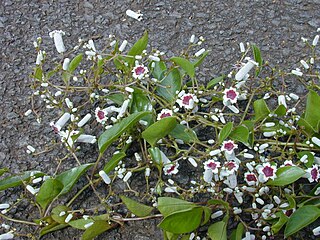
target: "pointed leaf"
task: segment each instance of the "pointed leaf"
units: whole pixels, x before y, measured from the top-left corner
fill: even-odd
[[[273,180],[269,180],[267,183],[267,185],[280,186],[284,186],[293,183],[305,174],[305,171],[302,169],[298,167],[294,166],[286,166],[278,169],[276,173],[277,177]]]
[[[167,69],[167,68],[164,62],[160,61],[161,62],[155,62],[154,61],[155,65],[152,72],[152,76],[158,80],[159,82],[163,77],[164,73]]]
[[[140,203],[124,196],[120,196],[121,199],[129,210],[134,214],[139,217],[144,217],[150,215],[153,209],[154,208]]]
[[[225,76],[223,75],[218,77],[217,77],[209,81],[209,83],[208,83],[206,88],[209,89],[213,87],[220,82],[224,80]]]
[[[174,117],[166,117],[154,123],[145,130],[142,133],[142,137],[152,146],[154,146],[156,142],[160,139],[164,137],[168,134],[174,129],[177,124],[176,118]]]
[[[203,206],[202,209],[203,207],[203,214],[204,212],[203,217],[203,219],[201,225],[205,225],[210,219],[212,211],[211,208]]]
[[[197,60],[193,61],[192,60],[192,64],[193,64],[195,68],[201,65],[204,60],[209,53],[209,51],[205,51]]]
[[[53,223],[44,227],[40,230],[40,237],[41,237],[51,232],[57,231],[62,229],[68,227],[68,224],[61,224],[54,222]]]
[[[175,198],[167,197],[162,197],[158,198],[158,205],[157,207],[158,209],[163,215],[165,217],[173,213],[177,212],[190,210],[196,207],[198,207],[196,204],[183,200]]]
[[[291,216],[288,221],[285,229],[284,234],[286,238],[291,235],[297,232],[310,224],[316,220],[320,217],[320,210],[317,206],[307,205],[300,208],[294,212]]]
[[[75,71],[75,70],[78,66],[82,60],[83,56],[83,53],[78,54],[76,57],[73,58],[68,67],[68,69],[71,73]]]
[[[210,226],[208,229],[208,236],[213,240],[227,240],[227,221],[222,220],[211,225]]]
[[[231,132],[233,127],[233,123],[232,122],[228,122],[221,130],[219,134],[219,144],[220,144],[229,136]]]
[[[270,111],[264,99],[259,99],[254,102],[255,121],[259,121],[265,118],[269,115]]]
[[[280,211],[276,213],[276,216],[279,217],[278,221],[273,224],[272,225],[271,230],[272,228],[272,232],[276,234],[277,233],[281,230],[281,229],[287,222],[289,218],[281,211]]]
[[[74,185],[78,180],[85,172],[85,171],[93,165],[92,163],[88,164],[85,164],[71,169],[60,174],[56,176],[56,179],[60,181],[63,185],[63,188],[59,195],[61,195],[67,193],[71,190]]]
[[[50,178],[45,181],[40,188],[39,192],[36,197],[36,200],[42,208],[43,209],[45,209],[59,194],[62,190],[64,186],[63,185],[59,180]]]
[[[311,90],[310,90],[308,94],[306,106],[306,110],[304,119],[317,131],[319,131],[318,126],[318,125],[320,118],[320,110],[319,112],[320,106],[320,97],[315,91]]]
[[[71,227],[82,230],[86,230],[88,228],[85,228],[85,225],[90,223],[95,221],[91,219],[86,219],[80,218],[82,219],[73,220],[68,223]]]
[[[145,50],[147,48],[148,40],[148,33],[149,32],[145,31],[143,36],[135,43],[129,51],[128,54],[128,56],[133,56],[127,58],[127,61],[131,67],[134,63],[135,59],[134,57],[137,55],[141,55],[144,49]]]
[[[95,221],[93,225],[92,225],[88,228],[86,230],[83,234],[81,239],[84,240],[91,240],[97,236],[101,234],[110,229],[111,229],[111,225],[109,224],[105,221],[97,220],[99,221]]]
[[[164,218],[160,224],[158,226],[163,229],[172,233],[181,234],[190,232],[198,228],[201,222],[203,210],[201,207],[197,207],[190,210],[184,211],[176,212]]]
[[[172,57],[170,60],[181,67],[191,78],[194,78],[195,74],[195,69],[193,64],[188,60],[184,58],[178,57]]]
[[[254,54],[254,60],[259,64],[259,68],[256,71],[256,76],[258,76],[261,70],[262,65],[263,63],[263,59],[262,59],[260,50],[256,45],[252,44],[251,47],[252,45],[253,56]]]
[[[24,181],[26,182],[30,180],[31,176],[37,177],[44,176],[44,173],[42,173],[39,171],[27,171],[20,175],[15,175],[7,177],[1,180],[0,181],[0,191],[13,187],[15,187],[21,185]]]
[[[126,131],[132,127],[137,122],[143,117],[150,113],[148,112],[136,112],[138,113],[134,113],[127,117],[123,119],[118,123],[114,125],[110,128],[108,129],[99,137],[98,142],[100,153],[103,153],[107,148],[109,146],[120,136]]]
[[[196,134],[192,129],[187,127],[187,126],[181,124],[177,124],[175,128],[170,132],[170,136],[171,136],[174,138],[179,139],[186,143],[192,143],[196,141],[198,141],[197,135]]]
[[[115,168],[118,164],[126,155],[124,152],[121,152],[114,154],[111,159],[107,162],[103,169],[106,174],[107,172],[107,174],[111,171],[115,169]]]
[[[68,214],[67,212],[71,210],[69,207],[63,205],[59,205],[54,208],[53,208],[51,212],[51,216],[54,221],[58,223],[63,224],[65,223],[65,218],[66,218]],[[61,215],[61,212],[65,212],[65,214],[63,215]]]
[[[243,126],[238,126],[230,133],[229,137],[234,140],[236,140],[243,143],[243,144],[248,145],[249,137],[249,131],[247,127]]]
[[[158,94],[169,102],[173,102],[176,96],[176,92],[181,90],[182,81],[181,78],[180,73],[178,69],[175,68],[169,72],[163,79],[160,83],[160,85],[157,89],[157,92]]]

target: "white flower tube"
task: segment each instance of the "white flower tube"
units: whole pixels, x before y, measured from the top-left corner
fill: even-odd
[[[312,43],[313,46],[316,46],[319,40],[319,35],[316,35]]]
[[[79,121],[77,125],[79,126],[77,127],[82,127],[83,126],[91,119],[92,115],[89,113],[85,115],[81,121]]]
[[[320,139],[316,137],[312,137],[311,141],[316,144],[316,145],[320,147]]]
[[[70,59],[69,58],[65,58],[63,64],[63,70],[66,70],[64,71],[68,70],[69,65],[70,61]]]
[[[54,39],[55,46],[58,52],[61,53],[65,52],[66,51],[63,41],[62,36],[66,33],[60,30],[55,30],[51,32],[50,31],[49,36]]]
[[[14,237],[14,235],[10,232],[3,234],[0,235],[0,240],[4,240],[13,239]]]
[[[195,41],[195,35],[193,34],[190,38],[189,42],[192,43],[196,42]]]
[[[205,52],[205,49],[203,48],[201,49],[197,52],[195,53],[195,57],[199,57],[201,55]]]
[[[96,142],[96,137],[92,135],[88,135],[82,134],[77,138],[76,142],[89,143],[93,144],[94,143]]]
[[[54,125],[59,128],[61,129],[69,120],[70,118],[70,113],[64,113]]]
[[[98,172],[100,173],[99,174],[102,179],[107,185],[111,183],[111,179],[110,178],[106,173],[106,172],[102,170]]]
[[[240,45],[240,52],[243,53],[245,52],[245,47],[243,43],[244,42],[240,42],[239,47]]]
[[[286,99],[284,95],[279,95],[278,98],[278,105],[282,105],[286,108],[287,108]]]
[[[127,10],[126,13],[126,15],[139,21],[143,20],[142,19],[143,14],[135,12],[131,10]]]
[[[128,40],[124,40],[120,46],[119,49],[120,52],[123,52],[128,42],[126,41]]]
[[[237,73],[235,76],[235,79],[238,81],[243,80],[245,77],[254,66],[258,66],[258,63],[252,60],[249,60]]]
[[[6,209],[10,207],[10,205],[6,203],[2,204],[0,204],[0,209]]]

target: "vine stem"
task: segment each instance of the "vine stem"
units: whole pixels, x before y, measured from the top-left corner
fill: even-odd
[[[1,217],[7,220],[14,222],[25,224],[37,226],[38,226],[40,225],[36,223],[23,220],[22,220],[11,218],[0,213],[0,217]]]
[[[131,218],[121,218],[113,217],[112,219],[116,221],[124,222],[133,221],[137,221],[149,219],[164,217],[163,216],[162,214],[157,214],[155,215],[143,217]]]

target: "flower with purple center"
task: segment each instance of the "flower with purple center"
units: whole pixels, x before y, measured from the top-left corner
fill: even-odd
[[[100,109],[100,107],[97,107],[95,111],[95,114],[97,122],[104,124],[108,119],[107,112],[105,109]]]
[[[157,120],[160,120],[166,117],[171,117],[173,114],[172,110],[166,109],[162,109],[161,111],[157,116]]]
[[[226,171],[227,175],[230,175],[234,173],[238,170],[239,166],[238,164],[233,161],[229,161],[225,163],[223,167],[223,170]]]
[[[143,65],[137,65],[133,68],[132,73],[133,78],[141,80],[145,78],[146,77],[147,77],[149,71],[148,68]]]
[[[317,165],[313,165],[312,167],[307,169],[306,171],[306,175],[310,183],[315,182],[317,182],[319,179],[319,166]]]
[[[280,167],[293,166],[297,166],[291,161],[293,160],[286,160]]]
[[[163,168],[164,174],[167,175],[173,175],[177,174],[179,170],[178,169],[179,165],[177,161],[176,163],[172,163],[166,164]]]
[[[224,151],[228,153],[229,154],[231,154],[235,151],[233,150],[238,148],[238,145],[233,142],[235,141],[230,140],[228,141],[224,141],[222,144],[221,151]]]
[[[223,99],[224,105],[226,105],[235,104],[237,101],[239,94],[236,90],[237,89],[230,87],[232,88],[225,89],[223,93],[224,93]]]
[[[246,172],[244,176],[245,180],[249,186],[258,185],[259,182],[257,177],[254,173],[248,172]]]
[[[179,99],[176,100],[180,107],[184,107],[186,109],[194,109],[197,105],[195,104],[199,102],[199,101],[196,95],[188,93],[185,93],[185,91],[181,91],[178,95]]]
[[[257,168],[259,175],[259,181],[263,183],[268,181],[270,179],[274,180],[277,176],[276,175],[277,167],[268,163],[263,163],[263,165],[258,165]]]
[[[204,166],[205,170],[210,170],[215,174],[217,174],[221,165],[220,162],[218,162],[212,159],[207,160],[205,163],[204,161]]]

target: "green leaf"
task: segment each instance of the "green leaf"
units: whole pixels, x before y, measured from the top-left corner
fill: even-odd
[[[63,205],[60,205],[56,206],[56,207],[52,209],[51,215],[52,219],[58,223],[63,224],[65,223],[65,218],[66,218],[68,214],[67,212],[71,210],[69,207]],[[65,215],[61,216],[60,215],[61,212],[65,212]]]
[[[302,117],[301,117],[298,122],[297,122],[300,127],[307,133],[307,136],[308,134],[310,138],[312,134],[317,132],[315,128],[314,128]]]
[[[187,233],[192,231],[199,227],[199,226],[201,222],[203,210],[201,207],[197,207],[189,210],[177,212],[171,213],[173,214],[166,216],[158,226],[163,229],[172,233],[178,234]]]
[[[305,165],[307,168],[313,167],[312,166],[314,162],[314,155],[309,151],[302,151],[298,153],[297,154],[298,158],[300,159],[305,155],[307,155],[307,159],[308,161],[309,162],[305,163]]]
[[[205,225],[210,219],[212,211],[211,208],[203,206],[202,209],[203,207],[203,214],[204,212],[203,217],[203,219],[201,225]]]
[[[230,133],[229,137],[234,140],[241,142],[246,145],[249,145],[248,140],[249,142],[249,131],[247,127],[243,126],[238,126]]]
[[[44,173],[42,173],[39,171],[27,171],[20,175],[15,175],[7,177],[1,180],[0,181],[0,191],[5,190],[9,188],[18,186],[22,184],[23,182],[27,182],[30,180],[31,176],[34,176],[36,178],[42,176],[44,176]]]
[[[176,234],[166,231],[163,230],[164,240],[177,240],[179,238],[180,234]]]
[[[178,69],[174,68],[167,74],[159,84],[161,85],[157,88],[157,93],[171,103],[175,100],[176,94],[176,92],[181,90],[182,81],[181,78],[180,73]]]
[[[134,214],[139,217],[144,217],[150,215],[153,209],[154,208],[140,203],[124,196],[120,196],[121,199],[129,210]]]
[[[68,67],[68,69],[71,73],[75,71],[75,70],[78,66],[82,60],[83,56],[83,53],[78,54],[76,57],[73,58]]]
[[[183,211],[187,211],[192,209],[198,207],[196,204],[183,200],[175,198],[167,197],[159,197],[158,200],[158,205],[157,207],[164,217],[166,217],[171,214],[177,212]]]
[[[92,163],[88,164],[85,164],[71,169],[60,174],[56,176],[56,180],[60,181],[63,185],[63,189],[61,191],[59,195],[61,195],[67,193],[71,190],[74,185],[78,180],[85,172],[85,171],[93,165]]]
[[[54,222],[53,223],[44,227],[40,230],[40,237],[41,237],[51,232],[57,231],[62,229],[68,227],[68,224],[61,224]]]
[[[279,217],[278,221],[273,224],[272,225],[271,229],[274,234],[278,233],[281,229],[287,222],[289,218],[281,211],[280,211],[276,213],[276,216]]]
[[[263,62],[263,58],[262,60],[260,49],[254,44],[251,45],[254,57],[254,60],[259,64],[259,68],[256,71],[256,76],[258,76],[261,70],[261,69]]]
[[[85,225],[89,223],[90,223],[95,221],[91,219],[86,219],[80,218],[82,219],[73,220],[68,223],[71,227],[82,230],[86,230],[88,228],[85,228]]]
[[[201,65],[204,60],[209,53],[209,51],[205,51],[197,60],[193,61],[192,62],[193,66],[194,64],[194,68],[195,68]]]
[[[123,119],[118,123],[114,125],[110,128],[108,129],[99,137],[98,142],[100,153],[104,153],[104,152],[107,148],[109,146],[120,136],[126,131],[132,127],[137,122],[143,117],[150,113],[148,112],[136,112],[138,113],[134,113],[127,117]]]
[[[264,99],[259,99],[254,102],[255,121],[259,121],[265,118],[269,115],[270,111]]]
[[[267,183],[267,185],[280,186],[284,186],[293,183],[305,174],[305,171],[302,169],[298,167],[294,166],[286,166],[278,169],[276,173],[277,177],[273,180],[269,180]]]
[[[112,94],[105,97],[109,99],[119,106],[123,104],[121,103],[123,103],[125,99],[125,95],[121,93],[116,93],[118,94]]]
[[[161,62],[155,62],[154,61],[155,65],[152,72],[152,76],[158,80],[160,81],[163,77],[164,72],[168,69],[167,68],[164,62],[160,61]]]
[[[131,102],[130,113],[140,112],[149,111],[151,112],[152,111],[153,107],[146,93],[139,89],[135,88],[134,87],[134,91],[132,94],[132,98]],[[150,114],[142,118],[141,120],[147,121],[149,126],[153,121],[153,118],[151,113]]]
[[[319,112],[320,106],[320,97],[315,91],[311,90],[310,90],[308,94],[307,99],[305,115],[304,119],[317,131],[319,131],[318,122],[319,124],[320,116],[320,110]]]
[[[281,105],[278,106],[274,112],[278,117],[280,117],[285,116],[285,115],[287,111],[285,106],[281,104]]]
[[[181,67],[191,78],[194,78],[195,74],[195,69],[193,64],[188,60],[184,58],[178,57],[172,57],[170,60]]]
[[[38,67],[35,68],[34,78],[40,80],[38,81],[42,81],[43,75],[43,73],[42,68],[38,66]]]
[[[124,152],[121,152],[114,154],[111,159],[107,162],[103,169],[106,174],[107,172],[107,174],[113,170],[115,169],[115,168],[118,164],[126,155]]]
[[[36,200],[42,208],[43,209],[45,209],[59,194],[62,190],[64,186],[63,185],[59,180],[50,178],[45,181],[40,188],[39,192],[36,197]]]
[[[227,218],[223,220],[215,223],[211,225],[210,226],[208,229],[208,233],[207,233],[209,237],[213,240],[227,240],[227,219],[229,218]]]
[[[177,122],[175,117],[166,117],[154,123],[145,130],[142,133],[142,137],[152,146],[154,146],[158,140],[164,137],[168,134],[174,129],[177,124]]]
[[[7,168],[4,168],[0,169],[0,176],[1,176],[5,173],[9,171],[9,169]]]
[[[213,87],[220,82],[224,80],[225,76],[223,75],[218,77],[217,77],[209,81],[206,88],[209,89]]]
[[[219,144],[221,144],[230,134],[232,130],[233,126],[233,122],[228,122],[221,130],[218,137],[219,141]]]
[[[153,161],[158,164],[162,164],[162,159],[160,149],[157,147],[151,147],[153,148],[149,148],[148,151],[150,154]]]
[[[232,232],[230,239],[233,240],[242,240],[242,237],[245,229],[243,224],[240,222],[239,222],[236,229]]]
[[[149,32],[145,31],[143,36],[135,43],[129,51],[128,54],[128,56],[133,56],[129,58],[127,58],[127,61],[131,67],[134,64],[135,60],[134,56],[135,57],[137,55],[141,55],[144,49],[145,50],[147,48],[148,40],[148,33]]]
[[[316,220],[320,217],[320,210],[318,207],[310,205],[306,205],[296,210],[291,216],[288,221],[284,232],[285,238],[297,232],[303,228],[307,226]]]
[[[222,205],[228,212],[230,207],[228,202],[222,200],[216,199],[210,199],[208,202],[209,205]]]
[[[88,228],[86,230],[83,234],[81,239],[84,240],[91,240],[97,236],[101,234],[110,229],[111,229],[112,226],[105,221],[97,220],[99,221],[95,221],[93,225],[92,225]]]
[[[186,127],[186,126],[181,124],[177,124],[175,128],[171,131],[169,135],[174,138],[179,139],[186,143],[192,143],[198,141],[198,139],[196,133],[190,128]]]

